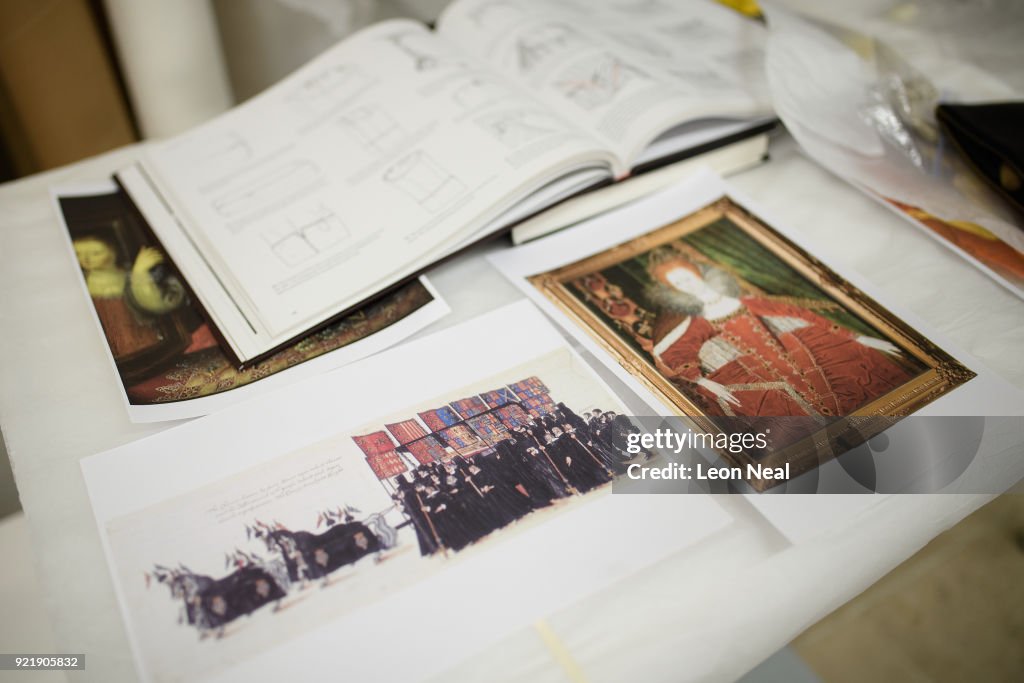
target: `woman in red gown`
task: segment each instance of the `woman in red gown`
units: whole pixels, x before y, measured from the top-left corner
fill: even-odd
[[[596,272],[578,283],[617,322],[632,330],[636,342],[649,353],[658,372],[677,385],[709,415],[757,417],[806,416],[826,419],[849,415],[909,380],[911,375],[894,359],[900,352],[896,346],[881,339],[858,334],[793,301],[759,296],[742,296],[733,276],[719,267],[695,264],[677,251],[664,249],[653,252],[647,268],[654,283],[647,292],[656,312],[652,323],[623,292]]]
[[[797,304],[758,296],[740,296],[734,279],[719,268],[698,266],[678,253],[652,260],[648,268],[656,284],[650,291],[658,306],[649,350],[659,371],[689,395],[698,395],[708,414],[748,416],[846,416],[911,379],[909,372],[893,360],[901,351],[887,341],[856,333]]]

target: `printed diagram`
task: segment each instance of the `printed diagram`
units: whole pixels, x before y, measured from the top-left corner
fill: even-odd
[[[391,115],[376,106],[363,106],[346,113],[339,118],[338,123],[347,134],[366,149],[378,153],[383,153],[392,147],[402,138],[404,131]]]
[[[290,198],[314,186],[320,179],[320,169],[308,160],[298,160],[276,167],[262,169],[212,201],[211,207],[225,218],[233,218],[264,209],[280,201]]]
[[[505,29],[523,17],[523,9],[514,3],[502,0],[494,2],[482,4],[469,12],[469,17],[478,27],[490,29]]]
[[[694,92],[705,92],[711,90],[729,89],[732,81],[717,70],[705,63],[695,60],[689,62],[683,61],[677,61],[667,69],[668,73],[679,80],[679,84]]]
[[[208,185],[244,168],[253,156],[253,149],[238,133],[231,131],[223,132],[219,131],[184,141],[174,146],[171,151],[178,162],[190,168],[197,185]]]
[[[307,114],[316,114],[347,102],[362,89],[369,84],[367,77],[354,67],[346,65],[335,65],[324,69],[308,77],[292,90],[287,99],[295,107]]]
[[[761,48],[749,48],[723,54],[715,58],[716,62],[734,74],[738,79],[749,78],[757,78],[763,73],[765,54]]]
[[[691,19],[662,28],[660,32],[667,35],[677,41],[700,41],[704,42],[708,41],[719,40],[722,38],[718,29],[699,19]]]
[[[641,71],[625,63],[611,55],[599,55],[575,64],[565,71],[554,86],[567,97],[582,108],[588,111],[611,102],[628,83],[636,78],[645,75]]]
[[[418,150],[400,159],[383,173],[383,181],[400,190],[414,200],[427,211],[434,213],[448,206],[464,194],[466,190],[465,185],[433,160],[428,154]]]
[[[661,13],[671,8],[662,0],[631,0],[633,1],[614,4],[615,9],[625,14],[633,16],[643,16],[657,13]]]
[[[616,33],[614,36],[618,42],[651,58],[662,60],[671,58],[672,54],[670,50],[663,45],[653,41],[649,36],[635,33]]]
[[[467,109],[471,110],[489,104],[509,95],[509,90],[500,83],[485,77],[474,77],[454,90],[453,97],[456,103]]]
[[[582,45],[586,43],[577,32],[566,24],[558,23],[551,23],[530,31],[517,40],[515,50],[518,67],[522,73],[529,73],[535,70],[539,65],[552,56],[570,49],[575,45]]]
[[[545,113],[528,110],[518,110],[490,114],[477,119],[477,123],[489,133],[506,146],[514,150],[557,131],[559,127],[557,122]]]
[[[349,238],[350,232],[334,212],[321,205],[307,215],[289,220],[288,225],[266,230],[262,236],[278,259],[287,266],[294,267],[324,252]]]
[[[594,5],[600,3],[582,3],[575,0],[545,0],[545,10],[549,7],[586,16],[594,13],[595,9],[600,10]]]
[[[420,72],[432,70],[448,64],[452,64],[458,61],[449,55],[443,54],[433,34],[416,31],[406,31],[390,35],[386,39],[391,43],[401,52],[412,61],[415,70]]]

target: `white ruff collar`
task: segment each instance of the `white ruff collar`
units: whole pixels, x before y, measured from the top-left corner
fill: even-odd
[[[709,320],[715,320],[729,316],[741,307],[742,303],[739,299],[731,297],[724,297],[714,302],[705,305],[702,312],[702,316]]]

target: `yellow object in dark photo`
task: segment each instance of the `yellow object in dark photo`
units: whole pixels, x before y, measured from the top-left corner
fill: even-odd
[[[1024,119],[1024,102],[1004,102],[973,105],[951,104],[939,105],[936,110],[936,117],[967,163],[974,170],[1018,211],[1024,212],[1024,142],[1021,138],[1020,132]]]

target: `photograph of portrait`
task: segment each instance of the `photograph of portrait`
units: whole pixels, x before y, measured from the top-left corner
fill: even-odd
[[[774,431],[770,449],[723,456],[739,462],[792,463],[794,476],[818,464],[821,450],[812,444],[825,436],[835,456],[878,432],[894,419],[907,415],[973,377],[973,373],[812,256],[729,198],[724,197],[679,220],[582,259],[529,277],[528,281],[598,343],[677,415],[688,417],[702,429],[724,431],[757,425]],[[754,481],[755,489],[772,484]]]
[[[70,198],[63,200],[62,207],[69,222],[69,237],[85,283],[122,381],[128,386],[144,381],[155,371],[168,367],[184,352],[196,343],[192,336],[203,327],[202,318],[188,303],[184,284],[160,251],[133,220],[114,194],[103,198]],[[207,331],[208,345],[216,344]]]

